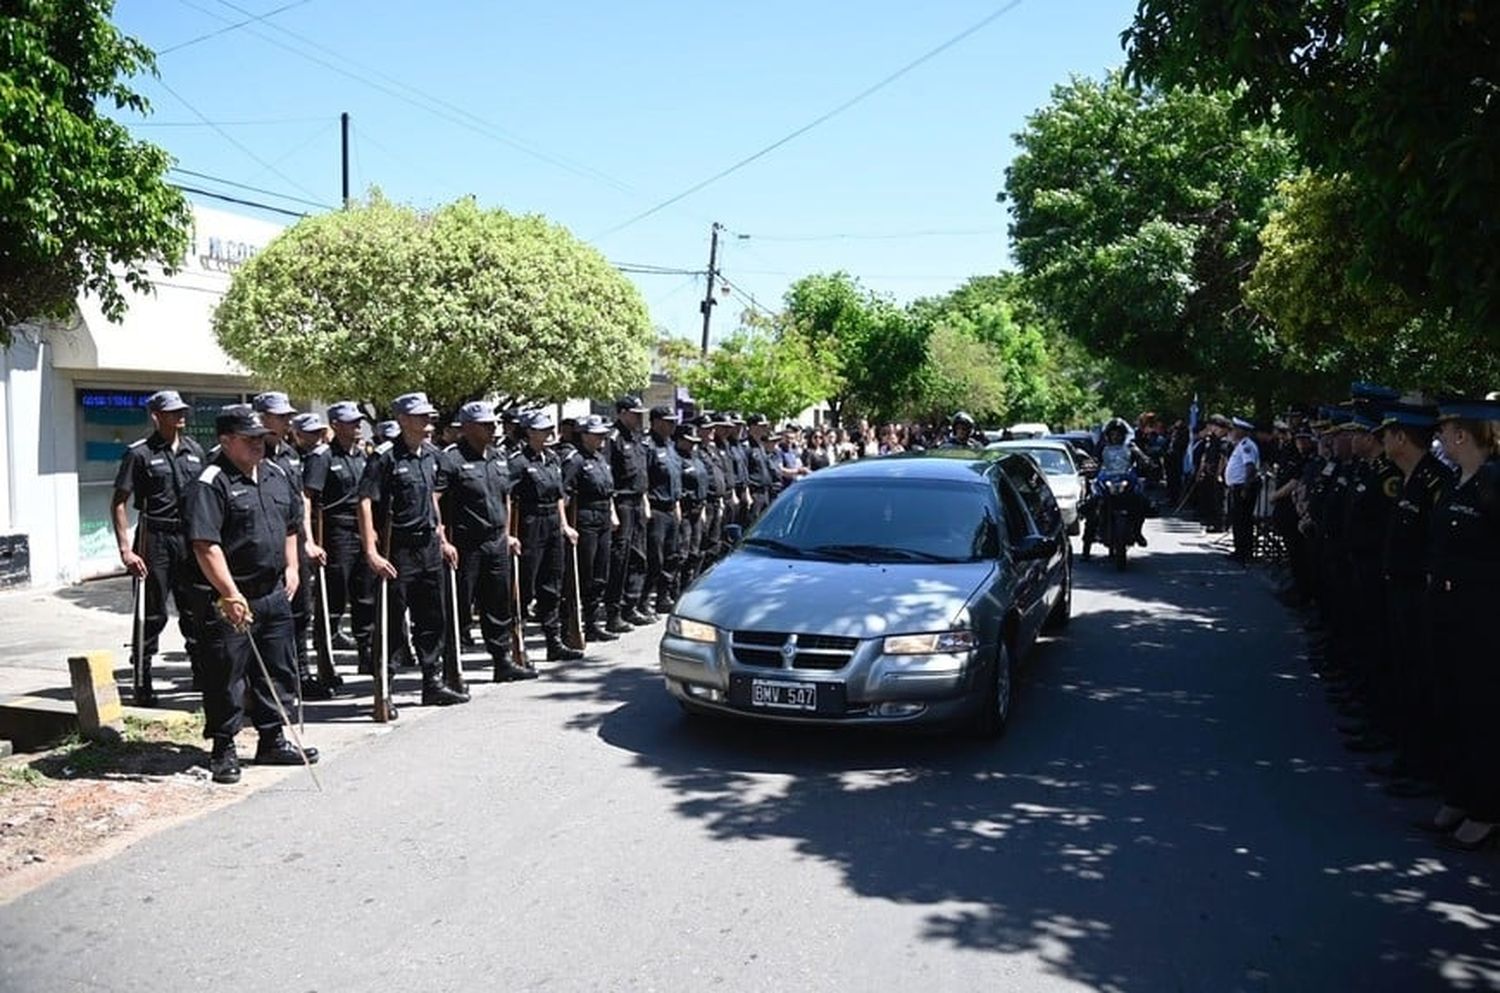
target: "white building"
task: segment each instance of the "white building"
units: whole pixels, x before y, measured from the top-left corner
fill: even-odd
[[[155,295],[125,294],[130,309],[119,325],[105,319],[95,298],[81,297],[72,326],[21,327],[10,349],[0,354],[0,586],[29,583],[43,588],[119,571],[120,565],[108,514],[113,481],[124,446],[152,430],[143,402],[155,389],[178,389],[190,405],[189,432],[212,445],[213,415],[221,405],[244,400],[254,389],[245,371],[220,350],[211,331],[211,313],[229,286],[230,273],[283,229],[276,223],[194,205],[194,235],[186,258],[176,275],[157,278]]]

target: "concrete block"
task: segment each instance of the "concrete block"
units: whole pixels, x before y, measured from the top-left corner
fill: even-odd
[[[78,726],[76,709],[72,702],[27,696],[14,696],[0,700],[0,736],[10,740],[17,751],[29,751],[39,749],[76,730]]]
[[[4,739],[0,739],[0,759],[10,757],[13,753],[13,746],[10,740]]]
[[[114,655],[108,651],[96,651],[68,658],[74,700],[80,733],[90,741],[119,742],[124,731],[123,712],[114,676]]]

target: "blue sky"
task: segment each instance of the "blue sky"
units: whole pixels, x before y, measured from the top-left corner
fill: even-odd
[[[160,80],[137,80],[156,110],[135,132],[168,148],[182,168],[329,204],[339,201],[339,112],[353,115],[353,189],[376,185],[394,199],[428,207],[470,193],[483,205],[546,214],[618,261],[702,270],[714,220],[741,237],[726,237],[719,267],[740,293],[717,308],[714,337],[731,331],[746,296],[774,309],[790,280],[808,272],[844,269],[899,301],[944,292],[968,276],[1006,266],[1005,209],[994,200],[1014,148],[1011,136],[1069,74],[1098,75],[1124,59],[1118,38],[1134,11],[1134,0],[1025,0],[985,27],[847,111],[708,188],[635,224],[611,229],[812,120],[1002,7],[1001,0],[931,2],[693,4],[669,0],[497,3],[457,0],[381,3],[364,0],[117,0],[119,26],[159,51]],[[656,323],[677,335],[697,338],[702,277],[635,275]],[[189,41],[282,7],[274,16],[177,48]]]

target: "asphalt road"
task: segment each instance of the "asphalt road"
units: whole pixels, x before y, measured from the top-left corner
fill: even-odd
[[[277,991],[582,990],[1370,990],[1485,989],[1500,984],[1496,855],[1450,856],[1405,825],[1427,802],[1389,800],[1341,747],[1319,688],[1299,659],[1300,635],[1259,578],[1224,562],[1188,530],[1168,523],[1125,573],[1080,563],[1074,626],[1033,654],[1012,728],[1001,743],[709,725],[681,718],[654,675],[654,632],[639,632],[595,661],[389,733],[323,764],[324,795],[296,776],[231,807],[160,834],[0,909],[0,990],[19,991],[256,989]]]

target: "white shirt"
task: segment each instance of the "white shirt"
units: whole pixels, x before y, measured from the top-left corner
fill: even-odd
[[[1230,455],[1225,471],[1225,483],[1230,486],[1243,485],[1247,482],[1248,468],[1253,465],[1259,471],[1260,459],[1257,445],[1248,435],[1238,443]]]

